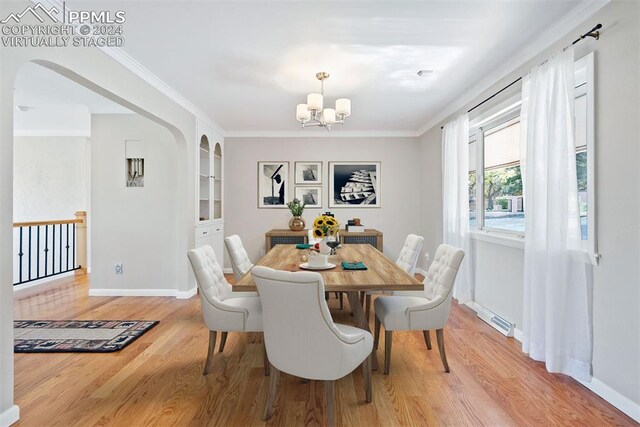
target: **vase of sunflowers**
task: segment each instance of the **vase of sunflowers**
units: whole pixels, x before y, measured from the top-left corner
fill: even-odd
[[[327,215],[320,215],[314,220],[313,227],[313,235],[316,239],[320,239],[318,251],[322,254],[328,254],[334,250],[327,244],[329,239],[332,239],[337,242],[338,238],[339,223],[333,216]]]

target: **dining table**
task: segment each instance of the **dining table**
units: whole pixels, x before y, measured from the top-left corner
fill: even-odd
[[[329,256],[328,262],[335,265],[335,267],[323,270],[314,270],[322,275],[326,292],[345,292],[352,311],[356,326],[367,331],[371,332],[359,294],[368,291],[380,292],[391,291],[420,291],[424,289],[423,284],[397,265],[376,248],[368,244],[342,244],[336,250],[336,254]],[[256,264],[279,270],[292,271],[309,271],[300,267],[309,254],[310,249],[298,249],[296,245],[290,244],[278,244],[270,249]],[[233,283],[232,288],[233,292],[256,292],[257,288],[250,271],[239,280]],[[363,262],[367,270],[346,270],[342,268],[342,262],[353,263]],[[373,369],[377,367],[376,358],[373,354]]]

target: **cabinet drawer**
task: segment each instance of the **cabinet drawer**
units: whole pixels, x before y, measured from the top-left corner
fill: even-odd
[[[197,239],[209,237],[213,234],[214,234],[213,230],[216,228],[208,227],[204,227],[200,228],[196,228],[196,233],[195,238]]]

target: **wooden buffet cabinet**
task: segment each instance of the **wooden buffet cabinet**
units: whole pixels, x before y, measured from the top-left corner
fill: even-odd
[[[267,252],[274,246],[280,244],[296,244],[307,243],[308,237],[308,230],[293,231],[289,229],[272,229],[265,233],[265,252]],[[339,237],[342,244],[369,244],[373,246],[381,252],[383,252],[383,233],[375,229],[367,229],[363,232],[348,232],[344,230],[339,230]]]

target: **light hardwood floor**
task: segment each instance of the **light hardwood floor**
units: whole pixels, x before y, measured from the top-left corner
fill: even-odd
[[[230,333],[224,352],[216,353],[214,370],[206,377],[202,377],[208,334],[201,317],[199,299],[181,300],[157,297],[87,297],[88,280],[87,276],[76,279],[66,279],[36,290],[27,290],[16,293],[15,319],[137,319],[160,320],[160,324],[122,351],[108,354],[16,354],[16,400],[21,412],[20,426],[76,425],[80,426],[103,425],[136,426],[142,425],[225,426],[266,425],[261,419],[268,380],[263,375],[261,334]],[[373,374],[373,404],[365,404],[363,383],[360,370],[336,382],[336,402],[337,424],[344,426],[443,425],[577,425],[583,426],[634,425],[632,420],[570,378],[547,373],[542,364],[531,361],[521,353],[519,342],[504,337],[478,319],[469,308],[454,305],[444,334],[451,374],[444,373],[437,349],[427,351],[421,332],[395,333],[394,350],[390,376],[384,376],[381,369]],[[316,382],[304,383],[298,378],[282,374],[274,415],[267,425],[293,426],[322,424],[324,420],[324,386]],[[349,323],[352,319],[347,311],[339,311],[336,298],[329,301],[337,322]],[[377,355],[380,366],[384,355],[380,350]]]

